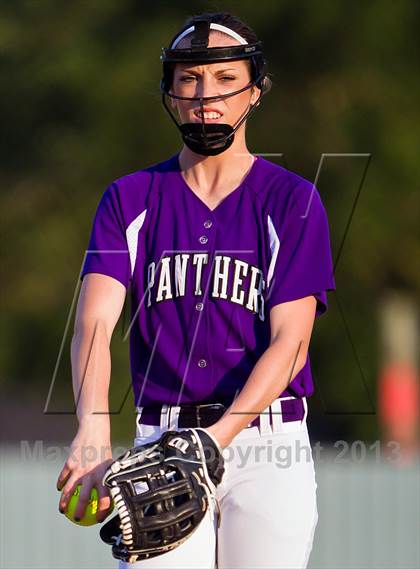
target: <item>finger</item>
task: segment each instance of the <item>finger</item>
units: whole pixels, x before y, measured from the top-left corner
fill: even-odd
[[[93,484],[89,478],[85,478],[82,483],[80,490],[80,494],[78,500],[77,505],[74,512],[74,518],[77,522],[84,516],[87,505],[90,500],[91,492]]]
[[[69,478],[63,487],[62,492],[59,503],[59,511],[64,514],[67,509],[68,504],[72,495],[80,482],[80,476],[73,473]]]
[[[56,487],[58,491],[61,491],[68,478],[71,473],[71,469],[68,464],[67,461],[60,473],[56,483]]]
[[[108,515],[110,508],[111,508],[112,500],[110,495],[108,489],[101,484],[97,484],[96,488],[97,488],[98,497],[99,501],[98,506],[98,510],[96,514],[96,518],[99,523],[105,520]]]

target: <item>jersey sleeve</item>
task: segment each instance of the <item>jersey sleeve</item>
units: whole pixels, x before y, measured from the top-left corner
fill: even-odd
[[[322,315],[328,309],[327,296],[327,291],[336,289],[335,284],[327,214],[318,191],[315,186],[308,182],[297,187],[289,200],[290,206],[285,208],[278,204],[268,215],[268,229],[270,237],[270,246],[271,256],[267,279],[267,285],[266,306],[270,309],[277,304],[294,300],[308,296],[314,295],[317,301],[316,316]]]
[[[83,265],[80,277],[81,281],[87,273],[100,273],[116,279],[128,288],[131,277],[131,269],[124,221],[120,205],[118,186],[114,181],[104,192],[97,208]]]

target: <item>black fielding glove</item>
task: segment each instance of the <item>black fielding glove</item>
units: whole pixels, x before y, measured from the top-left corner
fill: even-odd
[[[213,519],[215,508],[220,512],[216,496],[216,487],[222,480],[224,472],[224,461],[219,443],[209,432],[202,428],[190,428],[177,431],[165,431],[158,440],[132,448],[113,462],[104,475],[103,484],[110,488],[118,514],[104,525],[100,531],[101,539],[112,546],[113,557],[132,563],[144,559],[151,558],[176,548],[189,538],[197,528],[209,508]]]

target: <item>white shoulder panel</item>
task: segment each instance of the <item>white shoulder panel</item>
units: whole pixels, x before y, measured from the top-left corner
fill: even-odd
[[[271,257],[267,278],[267,288],[269,287],[274,270],[280,245],[280,240],[270,216],[269,214],[268,217],[269,242],[270,245]]]
[[[133,274],[135,266],[137,254],[138,234],[142,227],[146,216],[147,209],[146,209],[134,219],[127,228],[126,233],[126,238],[130,257],[131,269],[131,273]]]

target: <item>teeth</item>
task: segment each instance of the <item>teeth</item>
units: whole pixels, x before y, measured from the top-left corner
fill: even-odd
[[[201,118],[210,119],[217,119],[221,117],[221,114],[217,112],[207,112],[201,113],[203,112],[197,112],[196,115]]]

